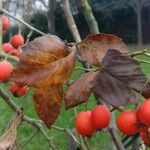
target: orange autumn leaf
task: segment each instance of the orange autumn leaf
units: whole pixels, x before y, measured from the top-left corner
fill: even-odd
[[[115,49],[121,52],[122,53],[128,53],[128,50],[126,46],[122,40],[116,36],[111,34],[108,34],[102,33],[100,34],[92,35],[92,34],[87,36],[82,42],[78,44],[78,46],[81,56],[83,60],[88,62],[91,65],[100,66],[100,62],[101,63],[103,58],[108,50],[111,49]]]
[[[20,63],[19,63],[17,68],[13,71],[11,77],[16,83],[25,84],[29,86],[33,86],[35,88],[34,99],[35,108],[39,116],[42,120],[47,126],[49,129],[51,126],[55,121],[58,116],[60,110],[61,102],[63,97],[63,93],[62,86],[65,80],[67,80],[70,76],[74,68],[76,60],[76,50],[71,50],[73,51],[69,54],[68,55],[67,47],[58,37],[50,35],[46,35],[48,36],[43,36],[36,39],[23,48],[24,52],[24,53],[21,57]]]
[[[23,52],[23,54],[20,59],[20,62],[17,67],[13,72],[11,76],[11,79],[21,84],[26,84],[30,86],[36,84],[34,83],[40,79],[38,78],[42,78],[50,72],[46,71],[42,72],[39,70],[44,70],[44,68],[47,68],[51,63],[63,58],[67,56],[68,54],[67,50],[67,46],[57,37],[52,35],[45,35],[47,36],[42,36],[35,39],[31,42],[26,45],[26,46],[22,48]]]
[[[53,123],[54,123],[57,118],[59,114],[62,100],[63,92],[62,87],[61,85],[57,85],[49,84],[45,81],[43,81],[39,86],[35,88],[34,98],[34,102],[35,108],[39,116],[49,129]]]

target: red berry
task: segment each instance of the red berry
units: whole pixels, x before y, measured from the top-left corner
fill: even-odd
[[[92,110],[91,115],[91,121],[93,125],[96,129],[102,129],[108,126],[110,122],[111,114],[108,108],[104,105],[99,105],[97,106]]]
[[[143,141],[145,145],[150,146],[150,136],[148,130],[147,132],[147,128],[146,128],[140,132],[140,136]]]
[[[92,124],[91,121],[90,116],[91,118],[91,112],[90,111],[86,111],[86,112],[83,111],[81,112],[77,115],[75,122],[75,125],[77,132],[83,136],[91,136],[95,131],[95,129]]]
[[[140,106],[137,112],[138,119],[141,120],[139,121],[146,125],[149,126],[150,126],[150,99],[146,100],[140,105]]]
[[[14,82],[12,84],[11,82],[10,89],[11,93],[16,97],[20,97],[26,94],[27,90],[27,86],[21,86],[18,84]]]
[[[138,125],[138,121],[137,114],[135,110],[124,110],[126,111],[121,112],[118,117],[117,120],[117,126],[120,131],[124,134],[130,136],[136,134],[138,131],[139,133]]]
[[[0,62],[0,81],[6,82],[7,81],[9,76],[13,70],[13,68],[12,64],[5,60],[4,60]]]
[[[2,16],[2,21],[3,31],[5,31],[10,27],[10,23],[9,19],[5,16]]]
[[[24,39],[21,34],[18,34],[14,35],[11,39],[11,44],[12,44],[14,48],[18,48],[20,46],[24,44]]]
[[[3,51],[6,53],[10,53],[12,51],[13,47],[10,43],[4,43],[2,46]]]

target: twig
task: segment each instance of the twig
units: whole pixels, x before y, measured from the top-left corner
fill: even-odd
[[[23,115],[22,117],[22,121],[25,121],[29,123],[41,131],[41,132],[46,139],[53,150],[57,150],[56,149],[52,143],[49,137],[43,128],[41,124],[42,121],[34,119],[31,118],[25,115],[24,116],[22,110],[22,109],[13,102],[13,101],[1,87],[0,88],[0,97],[2,97],[5,102],[9,105],[11,109],[19,114],[22,114]]]
[[[115,129],[110,127],[109,129],[108,127],[108,130],[112,138],[112,139],[116,146],[117,150],[125,150],[125,148],[124,148],[122,143],[121,142],[118,138],[116,133],[114,132],[116,132]]]
[[[31,35],[32,37],[33,31],[34,30],[30,30],[30,31],[26,38],[26,42],[25,45],[29,42]]]
[[[20,108],[12,101],[14,100],[11,100],[11,99],[7,94],[2,88],[1,86],[0,88],[0,97],[2,97],[5,101],[10,107],[10,108],[16,112],[18,112]]]
[[[136,60],[140,63],[143,63],[150,64],[150,61],[147,61],[143,59],[133,58]]]
[[[149,54],[147,49],[143,49],[145,50],[137,51],[135,52],[130,55],[132,57],[134,57],[140,55],[144,55],[150,57],[150,52]]]
[[[6,58],[7,56],[7,60],[8,59],[15,62],[19,62],[19,58],[18,58],[14,56],[9,55],[1,51],[0,52],[0,58]]]
[[[36,130],[24,143],[20,146],[19,150],[20,150],[24,149],[26,145],[30,142],[32,142],[30,141],[34,138],[32,137],[35,137],[35,134],[36,136],[39,131],[40,130]]]
[[[24,21],[22,20],[17,18],[5,10],[4,9],[0,9],[0,11],[6,14],[14,19],[27,27],[32,30],[42,35],[47,35],[45,33],[35,28]]]
[[[29,117],[24,115],[23,117],[23,121],[24,121],[32,125],[38,129],[43,135],[49,144],[49,145],[53,150],[57,150],[56,149],[52,142],[51,141],[50,137],[48,135],[43,128],[41,123],[39,123],[39,120],[33,119]]]
[[[85,138],[86,137],[83,137],[83,141],[87,149],[88,150],[90,150],[90,148]]]
[[[99,70],[97,69],[92,69],[91,67],[91,69],[80,67],[75,67],[75,70],[82,70],[90,72],[95,71]]]

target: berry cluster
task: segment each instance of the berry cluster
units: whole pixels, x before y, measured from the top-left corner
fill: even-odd
[[[17,34],[15,35],[14,35],[11,39],[9,43],[4,43],[2,46],[2,48],[5,53],[13,55],[17,57],[21,57],[20,56],[22,52],[21,49],[18,48],[24,44],[24,39],[21,34]],[[2,19],[3,30],[3,34],[7,31],[10,26],[10,22],[8,18],[5,16],[3,16]]]
[[[149,99],[147,100],[146,100],[141,104],[137,110],[125,110],[120,113],[117,119],[117,121],[116,123],[119,130],[124,134],[128,136],[135,135],[133,134],[140,133],[141,138],[143,141],[145,145],[150,146],[150,99]]]
[[[78,133],[83,136],[90,136],[95,132],[97,131],[95,130],[100,130],[104,128],[108,127],[109,123],[110,123],[111,115],[111,114],[108,108],[104,105],[100,105],[96,106],[92,111],[81,111],[77,116],[75,122],[75,126]]]
[[[5,53],[13,55],[17,57],[21,57],[20,56],[22,52],[21,49],[18,48],[24,44],[24,39],[21,34],[17,34],[15,35],[14,35],[11,39],[9,43],[4,43],[2,46],[2,48]],[[11,73],[12,73],[13,69],[13,65],[5,59],[5,60],[0,61],[0,81],[3,82],[7,82]],[[23,86],[18,84],[14,82],[12,82],[10,86],[10,90],[13,95],[17,97],[19,97],[25,95],[27,91],[27,86]],[[5,34],[5,32],[9,29],[10,25],[10,21],[9,20],[6,16],[2,16],[2,17],[3,34]]]

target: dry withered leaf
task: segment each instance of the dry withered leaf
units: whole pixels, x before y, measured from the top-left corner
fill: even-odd
[[[98,74],[96,78],[94,79],[92,84],[93,84],[92,90],[95,95],[99,98],[114,106],[126,105],[132,103],[136,103],[137,101],[137,94],[136,92],[140,93],[143,90],[142,95],[147,98],[150,97],[150,82],[146,82],[149,80],[147,78],[142,71],[138,62],[129,56],[121,53],[120,52],[116,50],[110,49],[107,53],[103,60],[101,65],[102,65],[101,69]],[[147,83],[146,85],[144,84]]]
[[[86,61],[91,65],[99,66],[108,49],[115,49],[123,53],[128,53],[128,50],[126,46],[122,40],[116,36],[112,34],[99,33],[101,34],[92,35],[92,34],[87,36],[82,42],[78,44],[79,49],[82,59]]]
[[[67,56],[68,55],[66,46],[58,37],[51,35],[45,35],[47,36],[42,36],[35,39],[31,42],[29,42],[26,46],[22,48],[24,52],[20,59],[20,61],[17,67],[13,72],[11,76],[11,79],[15,81],[19,81],[17,82],[23,84],[28,84],[28,85],[32,84],[32,83],[34,79],[34,74],[36,79],[36,76],[43,76],[41,74],[37,75],[38,71],[45,67],[51,63],[63,58]]]
[[[62,85],[49,84],[45,81],[43,81],[39,86],[35,88],[34,98],[34,102],[35,108],[39,116],[46,125],[49,129],[53,123],[54,123],[58,116],[60,111],[61,103],[63,95]]]
[[[48,76],[36,84],[35,90],[34,99],[35,108],[39,116],[47,126],[49,128],[50,128],[57,118],[60,110],[61,103],[63,96],[62,85],[65,79],[66,80],[70,76],[74,68],[76,57],[76,52],[74,49],[69,56],[66,57],[51,64],[51,65],[52,66],[47,68],[51,70],[49,73],[49,76]]]
[[[82,75],[72,84],[70,86],[67,90],[64,95],[65,104],[65,108],[67,109],[75,106],[80,104],[81,103],[85,102],[90,95],[91,93],[91,81],[94,79],[98,72],[89,72],[87,73],[86,73]]]
[[[17,119],[16,117],[15,120],[13,120],[9,127],[0,138],[0,150],[17,150],[16,142],[17,138],[17,128],[21,121],[21,119],[18,115]]]
[[[58,38],[59,37],[47,35],[36,39],[25,47],[24,48],[25,53],[21,56],[21,60],[18,66],[14,71],[11,78],[16,82],[20,84],[24,84],[29,86],[33,86],[35,89],[34,98],[35,108],[39,116],[47,126],[48,127],[50,128],[59,114],[61,102],[63,97],[62,86],[63,82],[67,79],[68,79],[72,72],[74,68],[76,59],[76,50],[71,50],[73,51],[69,54],[68,54],[66,45]]]

